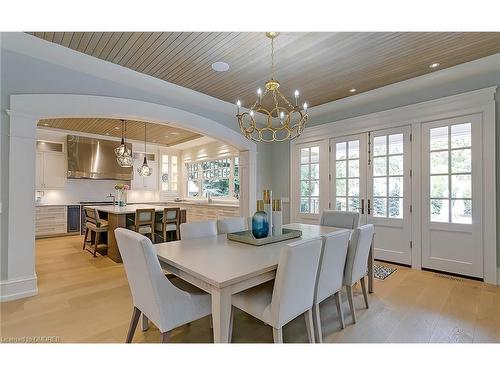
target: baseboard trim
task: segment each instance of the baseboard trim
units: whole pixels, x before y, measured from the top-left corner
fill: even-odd
[[[0,302],[5,302],[15,300],[32,296],[38,294],[37,283],[37,277],[35,273],[34,275],[29,277],[12,279],[4,280],[0,281]]]

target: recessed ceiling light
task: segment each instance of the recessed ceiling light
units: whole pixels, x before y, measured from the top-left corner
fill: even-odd
[[[115,126],[115,130],[119,130],[120,128],[121,127]]]
[[[353,93],[357,91],[355,88],[352,88],[348,91],[351,93]]]
[[[164,136],[165,138],[169,138],[169,136],[167,135]]]
[[[175,135],[179,135],[179,133],[177,132],[173,132],[170,134]]]
[[[436,68],[440,66],[440,63],[436,63],[438,62],[434,63],[433,63],[429,65],[429,68],[434,69],[432,68]]]
[[[225,62],[221,61],[217,61],[219,62],[214,62],[212,65],[212,69],[215,71],[220,72],[224,72],[229,70],[229,64]]]
[[[49,126],[49,124],[47,123],[43,123],[43,126]]]
[[[111,133],[106,133],[107,136],[111,135],[109,134]]]

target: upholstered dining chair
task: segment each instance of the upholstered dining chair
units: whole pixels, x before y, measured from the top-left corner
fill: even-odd
[[[230,328],[231,333],[233,323],[234,307],[244,311],[267,324],[273,327],[274,343],[283,343],[283,326],[301,314],[305,314],[306,326],[310,343],[315,343],[312,310],[314,299],[314,292],[322,246],[321,237],[294,242],[285,246],[281,252],[275,280],[233,295]]]
[[[116,228],[115,234],[131,291],[134,307],[126,342],[131,343],[141,314],[156,325],[161,333],[161,342],[167,342],[171,330],[211,314],[211,296],[179,278],[171,280],[165,277],[150,239],[138,233],[122,228]],[[148,328],[143,326],[143,330]]]
[[[374,232],[374,228],[373,224],[368,224],[357,228],[352,232],[348,250],[343,282],[346,287],[348,299],[353,320],[353,323],[356,323],[356,318],[355,309],[353,301],[353,297],[352,286],[358,281],[360,281],[365,302],[366,308],[369,308],[367,292],[365,281],[365,277],[367,274],[367,266],[371,244],[373,239]]]
[[[212,220],[206,221],[200,221],[188,223],[181,223],[180,228],[181,239],[183,240],[217,236],[217,226],[216,221]]]
[[[320,221],[320,225],[328,226],[347,229],[353,229],[359,226],[359,219],[360,215],[356,212],[352,212],[329,210],[323,210]]]
[[[349,230],[341,230],[322,235],[323,245],[316,286],[313,310],[313,316],[317,342],[322,343],[322,331],[320,313],[320,303],[332,295],[335,296],[341,329],[344,329],[344,321],[342,309],[341,292],[343,286],[344,270],[348,248],[350,232]]]
[[[100,218],[97,210],[93,208],[84,207],[85,221],[85,232],[83,246],[83,250],[89,251],[95,257],[97,256],[100,234],[103,233],[107,233],[108,229],[108,222]],[[87,238],[90,231],[91,237],[93,232],[94,234],[93,252],[88,249],[87,245],[93,241],[88,241]],[[101,248],[106,248],[106,245]]]
[[[129,225],[128,228],[129,229],[139,233],[147,236],[153,241],[154,224],[155,216],[155,209],[137,209],[135,214],[135,218],[134,223]]]
[[[161,233],[162,241],[167,241],[167,232],[175,232],[175,241],[180,239],[180,207],[169,207],[164,209],[163,214],[160,221],[155,221],[155,233]]]
[[[217,226],[218,234],[222,234],[238,232],[242,231],[247,230],[247,219],[243,217],[231,217],[233,218],[228,218],[217,220]]]

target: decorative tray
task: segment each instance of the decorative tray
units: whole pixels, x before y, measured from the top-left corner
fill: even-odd
[[[298,230],[282,228],[282,235],[270,236],[258,239],[254,237],[251,230],[244,231],[232,233],[227,233],[227,239],[248,244],[256,246],[259,246],[268,244],[287,240],[300,237],[302,236],[302,231]]]

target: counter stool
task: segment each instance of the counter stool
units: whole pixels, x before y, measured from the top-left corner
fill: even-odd
[[[95,258],[97,253],[100,233],[107,232],[108,230],[108,223],[106,220],[100,219],[98,211],[96,209],[84,207],[85,219],[86,219],[85,226],[85,233],[83,246],[83,250],[87,250],[92,254]],[[95,232],[93,246],[93,251],[87,248],[86,244],[92,245],[92,232]],[[87,241],[87,237],[90,230],[91,234],[91,237],[89,241]],[[102,248],[106,249],[107,247],[105,244]]]
[[[137,209],[135,215],[135,219],[133,224],[128,224],[128,229],[132,230],[141,234],[149,237],[152,242],[153,240],[154,225],[155,213],[155,209]]]
[[[161,217],[161,221],[155,221],[155,233],[161,233],[162,241],[165,242],[167,241],[167,232],[174,232],[174,240],[180,240],[180,208],[176,207],[170,207],[168,208],[164,208],[163,215]]]

